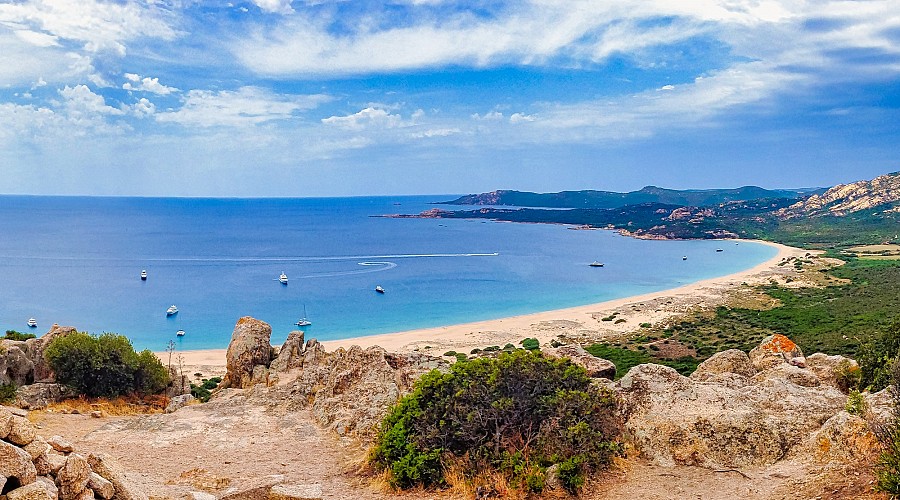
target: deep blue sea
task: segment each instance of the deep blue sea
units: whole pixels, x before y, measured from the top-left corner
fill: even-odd
[[[427,204],[454,196],[278,199],[191,199],[0,196],[0,327],[43,334],[54,322],[94,333],[115,332],[129,336],[136,348],[162,351],[171,339],[183,350],[227,347],[236,319],[249,314],[273,326],[273,343],[281,343],[305,310],[313,325],[305,328],[308,338],[334,339],[461,323],[586,304],[669,288],[746,269],[774,256],[775,249],[761,244],[708,241],[645,241],[623,237],[613,232],[572,230],[563,226],[459,220],[379,218],[372,215],[419,212],[434,206]],[[290,278],[287,287],[276,281],[282,271]],[[168,318],[164,312],[174,303],[179,314]],[[25,321],[36,317],[39,328],[29,330]],[[147,282],[138,279],[142,268],[150,274]],[[606,264],[601,268],[587,267],[594,259]],[[377,284],[387,290],[384,295],[373,292]],[[178,329],[185,330],[186,336],[175,338]]]

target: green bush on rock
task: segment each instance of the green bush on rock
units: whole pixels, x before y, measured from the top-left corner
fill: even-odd
[[[500,473],[514,486],[526,491],[539,492],[544,486],[544,473],[548,467],[559,463],[559,478],[566,489],[574,493],[582,484],[587,473],[605,466],[620,448],[616,441],[620,428],[613,394],[592,384],[583,369],[566,360],[544,358],[539,353],[517,350],[500,354],[496,359],[482,358],[452,365],[449,372],[431,371],[418,381],[413,392],[400,400],[385,417],[376,443],[370,455],[370,462],[379,470],[388,471],[391,484],[401,488],[445,485],[444,472],[450,466],[463,471],[467,480],[472,480],[477,473]]]
[[[111,333],[104,333],[98,336],[80,332],[75,332],[68,335],[56,338],[49,345],[44,354],[46,360],[55,373],[58,382],[71,386],[80,394],[91,397],[113,397],[129,393],[152,394],[162,391],[169,382],[168,371],[149,349],[136,354],[130,341],[124,336]]]

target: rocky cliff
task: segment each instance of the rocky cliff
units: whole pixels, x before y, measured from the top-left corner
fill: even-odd
[[[246,316],[238,321],[228,350],[227,373],[221,388],[244,389],[250,401],[263,406],[273,406],[282,409],[310,409],[320,424],[342,435],[370,437],[390,406],[402,395],[410,391],[414,382],[418,377],[434,368],[447,368],[447,363],[441,359],[417,353],[401,354],[389,353],[379,347],[364,349],[357,346],[328,352],[314,339],[304,342],[304,334],[300,331],[291,332],[281,348],[276,350],[269,345],[270,326],[258,320]],[[254,358],[246,353],[259,353]],[[271,350],[275,356],[267,356]]]
[[[845,184],[837,185],[820,194],[814,195],[777,212],[778,217],[791,218],[806,216],[813,216],[832,215],[841,216],[860,211],[884,206],[885,211],[893,210],[900,200],[900,172],[880,176],[870,180],[866,180]]]

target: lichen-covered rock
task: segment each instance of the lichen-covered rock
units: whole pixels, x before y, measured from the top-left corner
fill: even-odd
[[[50,403],[62,401],[76,396],[76,393],[69,387],[61,384],[53,383],[36,383],[19,387],[16,389],[16,399],[15,404],[20,407],[30,409],[42,409],[47,407]]]
[[[91,472],[88,483],[88,487],[98,496],[103,499],[112,499],[115,494],[115,489],[112,483],[95,472]]]
[[[321,486],[317,484],[306,484],[302,485],[296,484],[291,485],[287,484],[280,484],[272,486],[268,494],[268,500],[322,500],[323,496]]]
[[[826,420],[843,409],[847,397],[832,387],[804,387],[777,376],[749,379],[746,386],[729,386],[707,381],[698,381],[679,375],[673,368],[646,364],[634,367],[614,386],[621,397],[626,430],[638,451],[660,465],[694,465],[714,467],[734,467],[771,464],[785,456],[788,451],[803,441]]]
[[[720,351],[698,365],[697,369],[691,374],[690,378],[700,381],[709,380],[720,374],[727,373],[731,373],[746,377],[753,377],[758,371],[752,364],[748,355],[744,352],[737,349],[728,349],[730,350]]]
[[[244,388],[253,385],[254,368],[259,365],[266,367],[270,364],[272,348],[269,343],[271,335],[271,326],[264,322],[247,316],[239,319],[235,327],[226,355],[226,374],[223,381],[225,387]]]
[[[768,379],[775,379],[786,380],[797,385],[805,387],[815,387],[821,385],[819,380],[812,371],[789,364],[783,363],[759,372],[754,378],[755,381],[760,381]]]
[[[12,443],[20,446],[24,446],[32,442],[36,436],[36,432],[32,423],[25,418],[13,415],[10,420],[11,424],[9,432],[5,439]]]
[[[49,438],[47,442],[54,450],[63,453],[70,453],[74,451],[74,447],[69,441],[62,437],[58,435],[54,435]]]
[[[172,413],[181,408],[191,403],[196,399],[193,395],[189,394],[185,394],[171,398],[168,404],[165,409],[165,413]]]
[[[6,408],[0,407],[0,439],[6,439],[12,427],[12,423],[13,413]]]
[[[67,456],[64,464],[56,474],[56,479],[59,489],[59,493],[62,498],[75,498],[84,491],[87,487],[91,472],[91,468],[87,461],[83,456],[74,453]]]
[[[877,456],[879,448],[879,443],[870,424],[863,418],[841,411],[826,421],[819,430],[814,433],[807,444],[808,452],[815,460],[822,463],[835,462],[850,464],[871,464]]]
[[[816,353],[806,358],[806,367],[819,378],[821,382],[838,388],[843,391],[847,391],[853,388],[859,381],[861,375],[861,371],[859,365],[855,360],[838,355],[834,355],[830,356],[823,353]]]
[[[113,484],[116,493],[115,498],[118,500],[149,500],[146,494],[133,485],[127,482],[124,470],[110,457],[103,454],[89,454],[88,461],[93,471],[105,479]]]
[[[438,367],[446,368],[448,364],[441,359],[418,353],[402,354],[392,354],[379,347],[364,349],[354,345],[349,350],[341,349],[329,353],[314,339],[310,339],[302,353],[301,369],[289,372],[275,373],[280,378],[279,383],[266,389],[261,385],[255,386],[248,396],[254,401],[267,405],[285,405],[289,407],[310,407],[318,421],[341,435],[351,434],[361,437],[370,437],[390,406],[402,395],[410,391],[415,380],[425,372]]]
[[[47,453],[51,448],[49,444],[45,440],[39,436],[36,436],[31,442],[23,447],[24,451],[26,451],[33,459],[39,456]]]
[[[756,369],[760,371],[776,366],[782,363],[788,363],[795,358],[802,358],[803,354],[799,347],[787,337],[781,334],[775,334],[767,337],[762,341],[760,345],[750,351],[749,356],[751,362]]]
[[[557,348],[544,349],[542,352],[545,356],[556,358],[566,358],[585,369],[589,377],[594,378],[603,378],[611,380],[615,379],[616,370],[616,366],[610,361],[594,356],[578,345],[565,345]]]
[[[24,341],[0,340],[0,383],[18,386],[29,384],[33,382],[34,372],[34,364],[25,351],[27,348]]]
[[[304,348],[304,331],[291,331],[281,347],[275,360],[271,363],[270,368],[272,372],[283,372],[302,367]]]
[[[16,478],[21,486],[28,485],[36,480],[37,474],[32,458],[29,454],[20,448],[12,444],[0,440],[0,477],[11,478]]]
[[[36,382],[55,382],[55,376],[49,365],[44,358],[44,352],[51,342],[57,338],[76,332],[76,328],[69,326],[61,326],[54,324],[49,331],[40,337],[35,339],[30,339],[25,342],[26,346],[26,352],[34,364],[33,379]]]
[[[57,500],[57,495],[55,489],[51,489],[49,485],[42,481],[38,481],[15,489],[6,494],[6,498],[9,500]]]

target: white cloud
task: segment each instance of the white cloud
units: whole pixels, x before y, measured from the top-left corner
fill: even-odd
[[[181,109],[156,114],[156,119],[161,122],[179,123],[183,125],[204,127],[225,126],[243,127],[276,121],[288,120],[296,117],[299,112],[315,108],[322,103],[329,101],[331,97],[323,94],[307,95],[287,95],[275,94],[265,89],[247,86],[231,91],[191,90],[183,96]]]
[[[673,90],[675,87],[672,85],[665,85],[661,87],[660,88],[659,90],[665,91],[669,90]]]
[[[142,80],[138,74],[127,73],[123,76],[130,81],[123,84],[121,88],[131,91],[138,91],[149,92],[160,95],[167,95],[180,90],[176,88],[164,85],[159,83],[159,78],[144,77]]]
[[[134,114],[140,118],[143,118],[152,115],[156,112],[156,106],[152,102],[145,98],[141,98],[138,102],[134,104],[133,108]]]
[[[176,33],[169,25],[166,19],[167,13],[155,3],[133,2],[122,3],[93,0],[81,0],[77,2],[61,0],[33,0],[28,2],[0,4],[0,24],[28,27],[35,32],[54,39],[65,39],[82,43],[86,51],[93,52],[111,50],[121,55],[125,55],[125,42],[143,36],[160,38],[166,40],[175,39]]]
[[[499,111],[491,111],[482,115],[475,113],[471,115],[472,119],[480,121],[498,121],[503,119],[504,117],[503,113]]]
[[[81,119],[91,119],[103,115],[120,115],[125,113],[121,110],[107,105],[104,98],[90,90],[86,85],[78,85],[74,87],[67,86],[57,92],[63,97],[62,106],[70,117]]]
[[[441,137],[445,137],[462,133],[462,131],[458,128],[439,128],[437,129],[429,129],[424,131],[412,133],[413,134],[408,135],[413,138],[424,138]]]
[[[295,11],[291,6],[292,0],[253,0],[253,3],[257,5],[263,11],[272,13],[289,14]]]
[[[509,120],[511,124],[515,124],[525,122],[532,122],[536,119],[533,115],[529,115],[521,113],[515,113],[511,115]]]
[[[14,33],[17,37],[30,44],[39,47],[51,47],[59,45],[57,36],[47,34],[28,30],[15,30]]]
[[[398,114],[392,114],[381,108],[368,107],[356,113],[344,116],[333,116],[320,120],[324,124],[334,126],[345,129],[352,130],[359,130],[370,127],[380,128],[384,129],[397,127],[402,125],[402,117]]]

